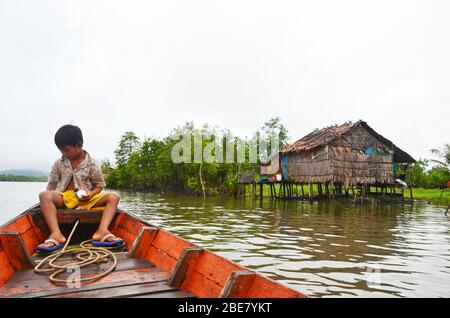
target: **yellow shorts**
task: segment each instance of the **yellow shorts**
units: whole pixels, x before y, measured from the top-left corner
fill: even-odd
[[[104,196],[108,192],[103,191],[95,195],[90,199],[87,201],[79,201],[78,198],[75,193],[74,190],[68,190],[64,192],[57,192],[62,195],[65,204],[68,209],[84,209],[88,210],[92,208],[92,206],[96,204],[100,198]],[[105,207],[98,207],[99,209],[103,209]],[[93,209],[97,209],[97,207],[96,208]]]

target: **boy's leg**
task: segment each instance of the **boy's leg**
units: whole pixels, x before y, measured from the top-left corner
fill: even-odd
[[[57,192],[53,191],[42,191],[39,195],[40,204],[43,216],[49,228],[50,232],[49,238],[55,240],[60,243],[64,243],[66,240],[61,232],[58,224],[57,215],[57,208],[64,208],[65,206],[64,201],[62,195]],[[44,243],[39,246],[50,247],[53,245],[53,243]]]
[[[109,192],[99,199],[92,207],[98,207],[105,206],[105,207],[102,213],[102,216],[99,227],[93,236],[93,240],[100,240],[106,235],[110,233],[108,229],[111,223],[117,209],[120,198],[119,194]],[[120,239],[116,237],[110,237],[106,240],[112,242]]]

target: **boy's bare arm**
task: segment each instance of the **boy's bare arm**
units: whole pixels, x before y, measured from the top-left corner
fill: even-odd
[[[103,188],[99,187],[96,187],[90,191],[89,192],[90,197],[91,197],[101,192]]]

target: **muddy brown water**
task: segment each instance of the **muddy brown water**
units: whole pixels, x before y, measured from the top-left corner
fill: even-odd
[[[202,198],[183,196],[169,196],[119,191],[121,198],[121,207],[125,210],[233,261],[283,283],[311,297],[450,297],[450,216],[444,216],[445,208],[427,204],[370,204],[358,205],[342,202],[272,202],[267,199],[261,203],[250,200],[227,198]],[[38,194],[46,185],[42,183],[0,182],[0,223],[4,223],[36,202]]]

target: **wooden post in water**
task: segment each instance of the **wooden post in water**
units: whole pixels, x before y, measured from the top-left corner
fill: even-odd
[[[361,187],[361,203],[362,205],[365,197],[366,190],[366,186],[364,183]]]
[[[412,201],[412,203],[414,203],[412,190],[411,177],[410,169],[408,168],[410,168],[410,164],[407,164],[407,172],[408,170],[407,179],[408,180],[407,183],[410,190],[410,197]]]

